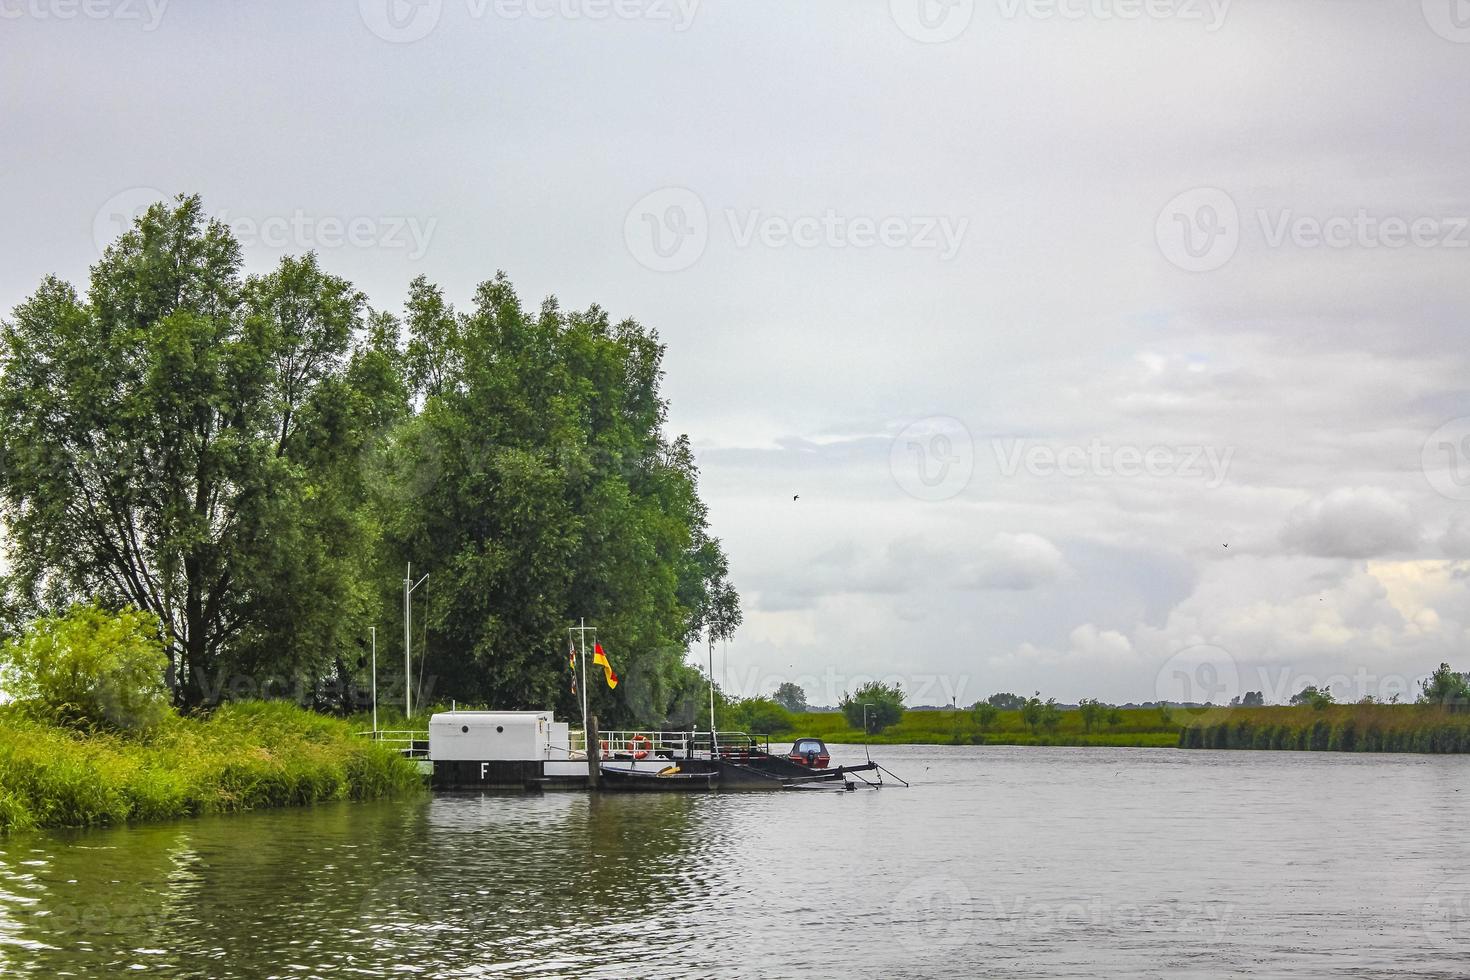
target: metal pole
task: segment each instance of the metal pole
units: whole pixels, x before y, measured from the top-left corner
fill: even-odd
[[[372,641],[371,668],[372,672],[371,683],[373,729],[376,740],[378,729],[378,719],[376,689],[376,627],[371,625],[370,630]]]
[[[586,730],[586,726],[588,715],[588,695],[586,674],[587,662],[587,652],[585,642],[585,617],[579,619],[579,636],[581,643],[582,705],[584,720],[584,734]]]
[[[709,628],[708,634],[709,682],[711,740],[712,751],[716,756],[718,752],[717,730],[715,716],[715,690],[713,676],[713,657],[715,641],[713,629]]]
[[[405,709],[406,717],[412,719],[412,696],[411,651],[411,606],[410,602],[411,588],[411,561],[406,566],[406,575],[404,581],[404,637],[405,659]]]

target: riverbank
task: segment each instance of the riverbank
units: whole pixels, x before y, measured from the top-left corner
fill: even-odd
[[[1442,705],[1351,704],[1345,705],[1207,709],[1188,716],[1178,738],[1180,748],[1366,752],[1432,753],[1470,753],[1470,713],[1454,712]]]
[[[1002,711],[982,730],[971,711],[906,711],[898,723],[870,736],[850,726],[840,712],[814,712],[793,715],[794,735],[818,737],[832,743],[1092,746],[1421,753],[1470,753],[1470,713],[1454,712],[1441,705],[1402,704],[1354,705],[1174,708],[1166,714],[1157,709],[1117,709],[1113,725],[1100,720],[1088,731],[1078,710],[1063,711],[1053,728],[1026,726],[1019,711]]]
[[[172,716],[146,734],[85,733],[32,720],[10,707],[0,708],[0,832],[46,827],[79,827],[159,820],[202,814],[310,804],[337,799],[367,800],[421,792],[422,780],[412,762],[357,735],[354,725],[281,702],[245,702],[224,706],[203,719]]]
[[[1180,727],[1177,711],[1167,723],[1156,708],[1119,710],[1115,725],[1099,721],[1089,731],[1078,711],[1062,711],[1054,728],[1039,726],[1033,730],[1022,719],[1020,711],[1003,711],[982,728],[970,711],[905,711],[900,721],[878,733],[866,736],[861,729],[851,727],[841,712],[811,712],[794,714],[792,735],[817,737],[835,743],[985,745],[1111,746],[1116,747],[1171,747],[1179,745]]]

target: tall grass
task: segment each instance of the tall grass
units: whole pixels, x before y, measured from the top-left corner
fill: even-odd
[[[1330,705],[1320,709],[1304,707],[1221,708],[1203,712],[1198,718],[1186,719],[1178,743],[1183,748],[1435,753],[1470,753],[1470,714],[1453,712],[1441,705],[1352,705]]]
[[[33,720],[11,707],[0,708],[0,832],[41,827],[75,827],[116,824],[249,809],[310,804],[329,800],[395,797],[419,791],[422,781],[414,764],[388,749],[356,736],[354,725],[281,702],[247,702],[224,706],[204,719],[172,717],[145,734],[87,734]]]

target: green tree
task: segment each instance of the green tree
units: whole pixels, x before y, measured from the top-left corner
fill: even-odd
[[[1039,691],[1036,695],[1023,701],[1020,711],[1022,722],[1035,734],[1045,714],[1043,702],[1039,699]]]
[[[1084,731],[1091,732],[1096,724],[1103,718],[1108,706],[1104,705],[1099,699],[1082,698],[1079,702],[1078,710],[1084,727]]]
[[[1124,717],[1121,711],[1116,707],[1109,707],[1106,714],[1105,721],[1109,728],[1116,729],[1122,725]]]
[[[1001,710],[992,703],[982,701],[975,704],[972,708],[972,714],[978,729],[983,732],[987,730],[995,722]]]
[[[987,702],[1001,710],[1020,710],[1025,703],[1026,699],[1012,693],[998,692],[988,697]]]
[[[804,689],[792,682],[784,682],[779,685],[774,694],[774,700],[788,711],[792,713],[804,713],[808,711],[808,706]]]
[[[1051,698],[1046,701],[1041,710],[1040,723],[1048,732],[1054,734],[1060,725],[1062,718],[1062,712],[1055,699]]]
[[[1307,685],[1299,692],[1290,697],[1289,704],[1294,705],[1308,705],[1315,709],[1320,710],[1334,703],[1334,698],[1328,689],[1319,689],[1314,685]]]
[[[865,730],[870,733],[878,733],[902,720],[904,709],[904,696],[899,684],[887,685],[880,681],[870,681],[860,686],[855,693],[844,693],[838,705],[850,728]]]
[[[142,729],[159,723],[169,713],[169,694],[162,680],[168,659],[160,639],[160,624],[154,615],[127,608],[114,615],[94,605],[76,605],[61,616],[39,618],[0,648],[0,686],[25,710],[45,720],[79,728]]]
[[[622,680],[616,691],[591,681],[590,705],[605,723],[652,724],[675,719],[681,694],[699,683],[683,652],[697,637],[728,637],[741,620],[738,601],[719,542],[710,535],[688,438],[664,434],[667,407],[659,390],[664,349],[653,332],[632,321],[612,322],[601,308],[566,313],[551,299],[536,310],[525,310],[504,275],[480,285],[469,311],[457,311],[423,278],[413,283],[404,319],[408,334],[404,368],[422,408],[395,436],[393,472],[419,474],[417,493],[389,507],[384,520],[389,551],[415,559],[415,569],[431,575],[426,590],[424,671],[465,699],[511,708],[558,705],[567,713],[577,709],[563,667],[566,625],[582,618],[599,627],[599,637]]]
[[[728,722],[738,730],[753,734],[778,735],[792,731],[796,726],[791,713],[773,699],[758,697],[740,700],[732,704],[727,715]],[[722,728],[728,723],[722,721]]]
[[[0,506],[6,526],[10,602],[50,609],[94,595],[110,606],[129,604],[159,617],[167,644],[169,682],[180,704],[216,701],[229,677],[270,672],[319,676],[339,653],[344,636],[365,631],[371,529],[364,516],[358,463],[395,412],[393,378],[384,377],[364,334],[363,299],[346,281],[324,274],[313,257],[286,260],[270,275],[242,280],[240,248],[223,224],[207,220],[197,196],[151,207],[93,266],[87,298],[56,278],[48,278],[0,329]]]
[[[1453,670],[1448,663],[1441,663],[1438,669],[1421,683],[1421,691],[1418,699],[1419,703],[1444,705],[1454,711],[1463,711],[1470,707],[1470,685],[1464,675]]]

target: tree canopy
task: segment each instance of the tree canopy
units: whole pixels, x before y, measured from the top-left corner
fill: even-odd
[[[351,284],[322,270],[315,255],[286,258],[270,274],[244,277],[239,245],[193,196],[151,207],[92,269],[87,294],[49,277],[0,327],[0,513],[7,527],[6,605],[25,619],[90,599],[155,615],[166,644],[168,686],[181,706],[305,690],[316,700],[362,676],[361,641],[374,624],[383,638],[401,629],[401,580],[406,561],[430,576],[415,616],[415,660],[443,697],[504,707],[572,707],[566,627],[586,616],[624,679],[616,693],[594,683],[594,705],[614,720],[664,721],[701,681],[684,662],[685,646],[700,632],[727,637],[741,621],[723,550],[710,532],[688,439],[665,435],[661,344],[653,331],[599,309],[565,313],[553,299],[527,311],[502,273],[481,285],[463,313],[422,277],[412,282],[403,318],[374,310]]]

